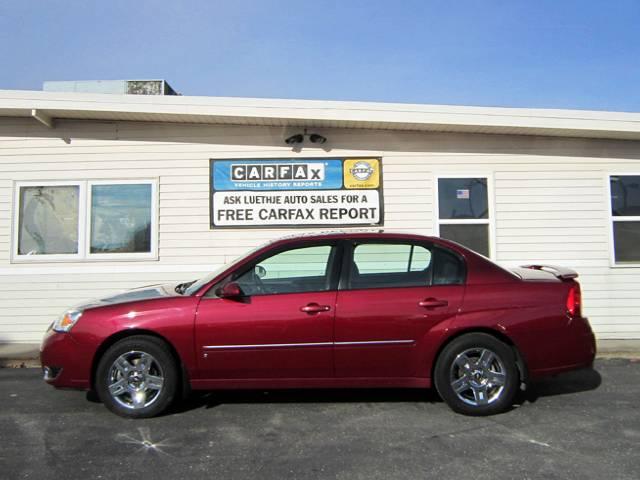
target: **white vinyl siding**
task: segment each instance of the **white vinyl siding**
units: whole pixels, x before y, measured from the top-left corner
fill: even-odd
[[[640,268],[612,268],[610,264],[610,205],[606,186],[610,172],[637,171],[640,148],[639,142],[511,136],[323,129],[320,133],[328,137],[331,152],[311,147],[296,153],[282,143],[282,128],[57,120],[56,129],[48,129],[31,119],[1,118],[0,123],[0,303],[0,342],[38,343],[48,324],[68,306],[119,290],[157,283],[193,280],[267,240],[312,229],[209,229],[209,159],[214,158],[352,157],[359,156],[382,157],[385,213],[384,229],[434,235],[437,212],[435,203],[436,177],[445,175],[489,177],[493,184],[489,191],[493,236],[493,258],[504,266],[546,262],[574,268],[580,273],[585,311],[599,338],[640,338]],[[48,263],[11,263],[11,246],[14,186],[16,182],[67,181],[71,179],[91,181],[156,179],[158,202],[157,259],[153,260]]]

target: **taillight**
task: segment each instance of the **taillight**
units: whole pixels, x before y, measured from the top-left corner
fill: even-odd
[[[566,304],[567,313],[571,316],[579,316],[581,313],[581,295],[580,284],[576,283],[570,287],[567,297]]]

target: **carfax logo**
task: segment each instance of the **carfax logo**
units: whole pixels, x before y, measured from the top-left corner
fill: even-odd
[[[364,181],[368,180],[375,171],[373,167],[366,161],[359,161],[350,169],[350,173],[354,176],[354,178],[360,181]]]
[[[379,188],[380,182],[380,164],[379,159],[371,158],[358,158],[354,159],[344,159],[343,180],[344,188],[351,189],[372,189]]]
[[[321,163],[305,163],[295,164],[287,163],[279,164],[272,163],[268,164],[231,164],[230,169],[231,181],[292,181],[323,181],[325,178],[325,165]]]

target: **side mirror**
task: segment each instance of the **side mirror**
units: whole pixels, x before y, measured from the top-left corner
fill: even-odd
[[[242,297],[243,293],[241,288],[239,284],[235,282],[230,282],[216,290],[216,295],[220,298],[225,298],[230,299]]]
[[[256,265],[254,269],[255,275],[259,278],[261,279],[265,277],[267,273],[266,269],[261,265]]]

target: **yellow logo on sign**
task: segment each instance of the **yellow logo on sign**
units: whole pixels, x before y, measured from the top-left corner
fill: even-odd
[[[379,159],[345,159],[343,165],[344,188],[349,189],[371,189],[379,187],[380,170]]]

